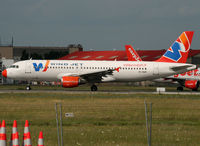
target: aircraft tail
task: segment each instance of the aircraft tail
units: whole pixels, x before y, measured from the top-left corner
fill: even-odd
[[[128,61],[142,61],[142,59],[140,57],[131,45],[125,45],[127,55],[128,59]]]
[[[186,63],[188,55],[192,40],[194,32],[192,31],[184,31],[179,37],[165,53],[160,59],[156,60],[158,62],[167,62],[182,63]]]

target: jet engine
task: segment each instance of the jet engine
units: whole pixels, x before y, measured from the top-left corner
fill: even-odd
[[[62,76],[61,82],[63,87],[67,88],[71,88],[79,86],[81,84],[81,80],[80,77],[76,76],[64,76],[63,78]]]
[[[199,82],[196,80],[186,80],[185,83],[185,87],[193,90],[197,90],[199,86]]]

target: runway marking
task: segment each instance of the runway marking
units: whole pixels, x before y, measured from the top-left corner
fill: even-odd
[[[156,92],[151,92],[145,91],[147,92],[141,91],[94,91],[96,92],[88,91],[75,91],[77,90],[72,91],[58,90],[54,91],[50,90],[33,90],[29,91],[23,90],[0,90],[0,93],[58,93],[75,94],[170,94],[174,95],[172,94],[181,95],[200,95],[200,92],[191,92],[193,91],[189,92],[160,92],[162,93]]]

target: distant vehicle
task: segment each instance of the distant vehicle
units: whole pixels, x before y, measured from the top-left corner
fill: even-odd
[[[163,78],[154,79],[153,81],[157,82],[172,83],[176,83],[182,85],[178,87],[177,88],[178,91],[183,91],[183,87],[185,87],[194,90],[192,91],[197,91],[199,86],[200,76],[200,68],[197,68],[197,69],[186,72],[179,74],[174,75]],[[131,45],[127,45],[125,46],[128,58],[128,61],[142,61],[142,60],[138,54]],[[179,38],[180,40],[182,39],[180,38]]]
[[[193,35],[193,32],[186,32],[188,40],[188,46],[183,48],[186,42],[180,43],[172,48],[175,51],[168,55],[169,49],[160,59],[160,61],[152,62],[143,61],[141,62],[119,61],[89,61],[67,60],[32,60],[20,61],[15,63],[1,73],[3,76],[9,78],[17,80],[38,81],[61,81],[62,86],[68,88],[76,87],[82,84],[89,83],[91,86],[91,91],[97,91],[96,83],[107,82],[117,82],[138,81],[151,80],[172,75],[181,73],[195,69],[196,65],[191,64],[179,63],[187,59],[189,47],[191,43]],[[28,85],[26,90],[31,90],[30,85]]]

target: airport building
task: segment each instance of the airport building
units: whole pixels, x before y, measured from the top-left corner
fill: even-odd
[[[4,58],[5,59],[12,59],[16,62],[17,61],[29,59],[57,59],[61,57],[72,53],[78,51],[82,51],[83,49],[81,45],[70,45],[66,47],[50,47],[32,46],[0,46],[0,59]]]

